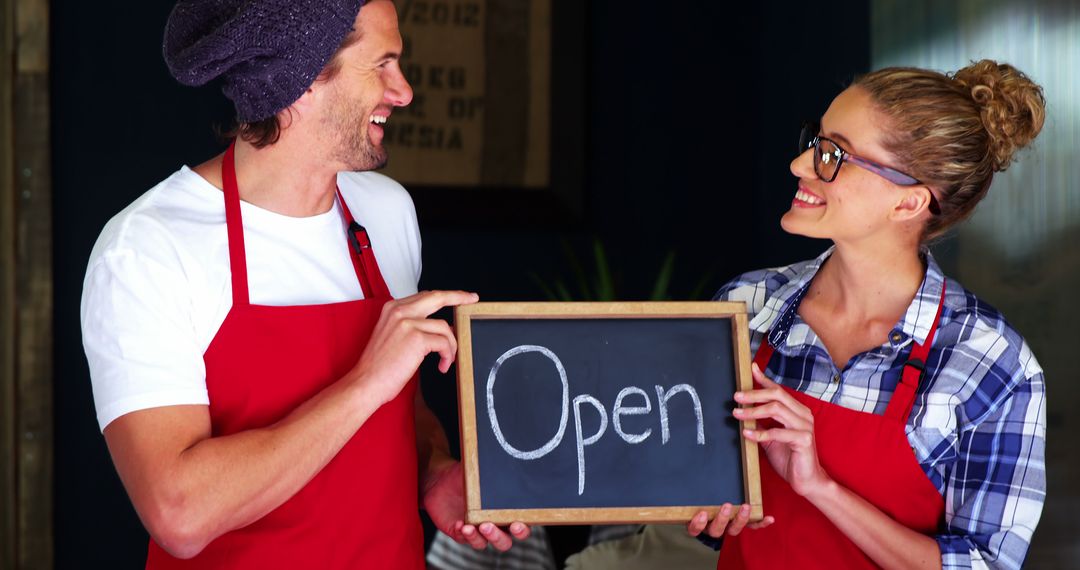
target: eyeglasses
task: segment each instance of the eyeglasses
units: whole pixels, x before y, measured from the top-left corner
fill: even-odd
[[[919,180],[904,173],[870,160],[856,156],[846,151],[833,140],[819,135],[820,127],[818,123],[809,122],[804,123],[800,135],[798,149],[800,154],[813,147],[814,151],[814,169],[819,179],[826,183],[832,183],[837,176],[842,165],[846,161],[878,175],[895,184],[902,186],[909,186],[923,184]],[[929,209],[934,215],[941,214],[940,205],[931,191]]]

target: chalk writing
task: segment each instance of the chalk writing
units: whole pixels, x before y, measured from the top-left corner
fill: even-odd
[[[509,455],[520,460],[534,460],[544,457],[560,445],[564,437],[567,426],[570,404],[570,390],[568,377],[564,365],[555,353],[546,347],[535,345],[521,345],[504,352],[495,362],[488,374],[486,388],[486,408],[492,431],[500,447]],[[561,415],[555,434],[541,447],[531,450],[520,450],[508,441],[499,424],[495,396],[495,386],[499,371],[506,361],[516,356],[533,352],[540,353],[551,361],[555,367],[561,384]],[[608,413],[602,402],[590,394],[584,393],[575,396],[573,400],[575,447],[577,459],[578,495],[584,494],[586,483],[586,448],[597,443],[608,430]],[[628,434],[623,430],[621,416],[648,414],[653,409],[647,391],[635,386],[627,386],[619,392],[612,407],[611,417],[615,432],[627,443],[633,445],[643,443],[652,433],[651,427],[639,434]],[[669,415],[668,402],[680,393],[685,394],[691,399],[696,419],[696,445],[705,445],[704,418],[700,397],[693,386],[683,383],[666,390],[662,385],[655,385],[661,431],[661,442],[665,445],[670,441]],[[582,410],[585,405],[594,409],[599,418],[599,425],[595,432],[586,436],[583,431]],[[644,400],[644,406],[624,406],[623,401],[630,395],[638,396]]]

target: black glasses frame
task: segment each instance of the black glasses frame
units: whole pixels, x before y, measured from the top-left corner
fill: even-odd
[[[814,152],[814,170],[819,179],[826,183],[832,183],[838,175],[841,167],[845,162],[849,162],[882,177],[891,182],[900,186],[910,186],[924,184],[917,179],[900,171],[865,158],[854,155],[847,151],[836,141],[820,135],[820,124],[816,122],[804,122],[801,130],[798,148],[800,154],[813,148]],[[937,215],[941,213],[940,205],[931,190],[929,209],[933,214]],[[823,166],[831,160],[836,160],[836,166],[830,176],[826,177],[822,174]],[[821,151],[821,141],[829,142],[837,151],[825,155]]]

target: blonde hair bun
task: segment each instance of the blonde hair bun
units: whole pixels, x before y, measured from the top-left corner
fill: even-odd
[[[966,90],[979,108],[982,122],[990,138],[989,150],[995,171],[1003,171],[1009,166],[1016,152],[1030,143],[1039,133],[1045,121],[1045,101],[1041,87],[1032,81],[1023,73],[1011,65],[990,60],[982,60],[973,63],[955,72],[950,77]]]

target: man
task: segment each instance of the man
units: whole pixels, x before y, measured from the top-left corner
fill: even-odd
[[[513,523],[508,534],[491,524],[465,525],[461,467],[448,456],[445,436],[417,390],[416,370],[427,353],[438,352],[443,373],[453,361],[457,344],[447,323],[427,318],[440,308],[477,301],[473,292],[415,292],[420,269],[419,234],[411,201],[399,184],[370,171],[386,163],[382,125],[413,96],[397,62],[402,49],[394,3],[385,0],[183,0],[176,5],[166,28],[164,51],[171,73],[186,84],[201,84],[220,77],[237,110],[238,136],[226,153],[192,169],[184,167],[130,205],[106,226],[92,253],[84,286],[81,320],[99,421],[122,482],[151,537],[148,567],[373,568],[423,568],[418,496],[440,530],[475,547],[510,548],[512,537],[528,537],[526,525]]]

